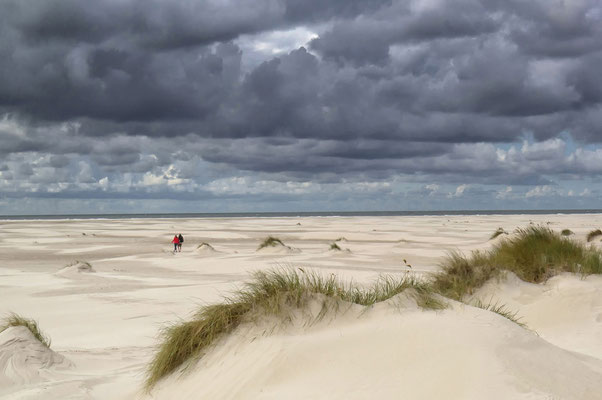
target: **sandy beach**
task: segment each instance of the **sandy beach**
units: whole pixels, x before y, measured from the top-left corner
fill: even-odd
[[[306,327],[300,320],[266,333],[266,326],[247,324],[219,342],[199,363],[160,382],[149,394],[142,391],[147,367],[155,352],[162,326],[188,317],[204,305],[218,302],[246,281],[253,271],[287,267],[313,270],[369,285],[382,274],[427,276],[438,269],[443,256],[453,250],[464,252],[492,247],[491,235],[499,226],[509,232],[520,227],[542,224],[556,231],[571,229],[576,240],[585,242],[586,233],[602,226],[602,215],[577,214],[569,215],[512,215],[456,216],[248,218],[78,220],[0,220],[0,316],[13,312],[35,320],[52,341],[50,354],[16,334],[0,336],[0,399],[353,399],[377,398],[448,399],[602,399],[602,277],[561,274],[542,284],[525,283],[512,276],[501,282],[489,282],[477,294],[481,299],[498,301],[517,313],[529,330],[495,314],[454,301],[443,311],[422,310],[403,296],[365,310],[356,306]],[[257,250],[262,240],[272,234],[287,246]],[[171,239],[180,232],[185,236],[182,252],[174,254]],[[341,251],[329,249],[336,241]],[[600,237],[591,243],[600,248]]]

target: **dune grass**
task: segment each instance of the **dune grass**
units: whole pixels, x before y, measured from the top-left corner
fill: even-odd
[[[368,289],[349,283],[343,283],[334,275],[324,277],[316,273],[307,273],[303,270],[282,269],[276,270],[255,272],[252,279],[230,297],[226,298],[223,303],[202,307],[192,320],[175,324],[167,327],[162,332],[163,342],[149,367],[146,383],[147,389],[151,389],[158,380],[172,372],[187,361],[200,357],[217,339],[232,331],[242,323],[263,316],[278,316],[281,321],[291,321],[293,311],[301,309],[312,299],[312,295],[319,294],[326,296],[331,302],[324,301],[318,319],[338,304],[337,300],[367,306],[384,301],[408,289],[420,307],[431,309],[442,309],[447,306],[436,297],[428,284],[409,276],[399,278],[381,277]]]
[[[283,242],[279,239],[275,237],[271,236],[269,236],[259,245],[258,250],[259,250],[266,247],[274,247],[278,245],[280,245],[285,246]]]
[[[508,234],[507,233],[503,228],[500,227],[491,235],[490,240],[492,240],[496,238],[500,235],[504,234]]]
[[[340,251],[342,250],[338,245],[337,243],[333,243],[331,244],[329,249],[331,250]]]
[[[490,302],[486,304],[481,301],[478,299],[470,304],[470,305],[489,311],[496,313],[501,316],[509,320],[526,329],[530,328],[524,323],[520,321],[521,317],[518,316],[518,312],[514,312],[509,309],[505,304],[494,303]]]
[[[27,328],[33,335],[38,341],[48,348],[50,348],[51,342],[50,337],[46,335],[40,330],[38,325],[35,320],[26,318],[19,315],[15,313],[11,313],[3,319],[0,323],[0,332],[2,332],[10,327],[19,326],[23,326]]]
[[[560,272],[571,272],[585,275],[602,273],[602,253],[594,248],[586,246],[576,241],[566,238],[544,226],[530,226],[523,229],[518,229],[514,237],[504,239],[489,251],[474,251],[468,258],[457,252],[450,253],[441,265],[441,271],[433,276],[433,288],[442,295],[453,299],[460,300],[467,294],[471,294],[488,280],[499,275],[501,271],[507,270],[513,272],[521,279],[528,282],[539,283]]]
[[[511,271],[524,281],[539,283],[560,272],[566,271],[585,275],[602,273],[602,253],[592,246],[587,246],[551,230],[547,227],[531,225],[523,229],[517,229],[513,235],[503,239],[488,251],[474,251],[467,257],[457,252],[451,252],[441,265],[441,272],[434,274],[429,282],[420,281],[410,275],[398,278],[383,276],[370,287],[363,287],[349,283],[343,283],[334,275],[324,276],[302,270],[284,269],[253,273],[252,279],[230,297],[225,298],[222,303],[202,307],[192,319],[168,326],[162,330],[163,342],[150,365],[147,375],[146,387],[149,391],[159,380],[191,360],[198,359],[220,338],[236,329],[242,323],[255,321],[260,318],[273,316],[285,323],[293,320],[293,313],[306,308],[312,299],[322,300],[322,308],[318,315],[311,317],[312,321],[320,319],[330,311],[336,311],[341,301],[368,307],[388,299],[406,290],[416,301],[419,306],[428,309],[441,309],[447,306],[438,295],[461,301],[492,278],[499,277],[503,271]],[[499,314],[523,326],[519,318],[504,305],[477,302],[476,306]],[[269,236],[259,248],[283,243],[279,239]]]
[[[561,235],[564,236],[569,236],[574,234],[574,232],[569,229],[564,229],[561,231]]]
[[[586,237],[588,242],[592,241],[595,238],[602,235],[602,231],[600,229],[596,229],[589,232]]]

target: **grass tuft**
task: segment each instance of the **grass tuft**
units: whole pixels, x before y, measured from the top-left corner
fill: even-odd
[[[598,236],[602,235],[602,231],[599,229],[598,229],[590,231],[587,235],[587,242],[589,242],[591,241]]]
[[[505,304],[493,303],[491,301],[487,304],[485,304],[479,299],[478,299],[470,304],[470,305],[489,311],[496,313],[526,329],[529,329],[527,325],[519,320],[522,318],[518,316],[518,312],[514,312],[509,309]]]
[[[257,250],[259,250],[266,247],[274,247],[278,245],[280,245],[285,246],[283,242],[279,239],[272,236],[268,236],[260,245]]]
[[[30,330],[30,331],[38,341],[48,348],[50,348],[51,343],[51,339],[40,330],[38,325],[36,321],[32,319],[28,319],[21,316],[15,313],[11,313],[3,319],[0,323],[0,332],[2,332],[10,327],[17,326],[23,326]]]
[[[342,250],[338,245],[337,243],[332,243],[330,246],[330,250],[342,251],[340,250]]]
[[[574,232],[569,229],[564,229],[561,231],[561,235],[564,236],[570,236],[574,234]]]
[[[500,227],[491,235],[490,240],[492,240],[503,234],[507,234],[507,232],[502,228]]]
[[[247,283],[231,297],[226,298],[223,303],[211,305],[201,308],[191,321],[181,322],[165,328],[162,332],[163,342],[150,365],[146,382],[147,389],[151,389],[161,378],[169,374],[188,361],[202,356],[205,351],[222,336],[231,332],[242,323],[263,316],[278,316],[281,321],[292,321],[292,311],[304,308],[315,293],[326,297],[319,317],[324,316],[331,307],[336,307],[336,300],[367,306],[384,301],[408,289],[414,289],[410,293],[415,298],[418,305],[428,309],[442,309],[447,306],[436,297],[428,284],[408,275],[398,278],[382,276],[368,289],[349,283],[342,283],[334,274],[324,277],[316,273],[285,269],[287,270],[258,271],[253,274],[253,279]]]
[[[513,272],[522,280],[534,283],[540,283],[560,272],[571,272],[585,275],[602,273],[602,252],[562,236],[543,226],[530,226],[523,229],[518,229],[514,237],[504,239],[489,251],[474,251],[468,258],[457,252],[451,252],[441,265],[441,271],[433,276],[433,288],[442,295],[453,299],[460,300],[466,295],[471,294],[488,280],[499,275],[501,271],[507,270]]]

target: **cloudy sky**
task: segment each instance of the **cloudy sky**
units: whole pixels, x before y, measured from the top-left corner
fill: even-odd
[[[0,214],[104,213],[113,212],[201,212],[359,210],[404,210],[602,208],[602,2],[595,0],[0,0]]]

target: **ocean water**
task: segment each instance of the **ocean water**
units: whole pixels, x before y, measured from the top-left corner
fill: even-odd
[[[220,213],[166,213],[112,214],[84,214],[28,215],[0,215],[0,220],[37,220],[42,219],[46,220],[57,219],[130,219],[153,218],[256,218],[295,217],[332,217],[341,216],[345,217],[356,216],[436,216],[459,215],[530,215],[553,214],[602,214],[602,209],[581,209],[575,210],[547,209],[545,210],[451,210],[429,211],[357,211],[299,212],[274,212]]]

